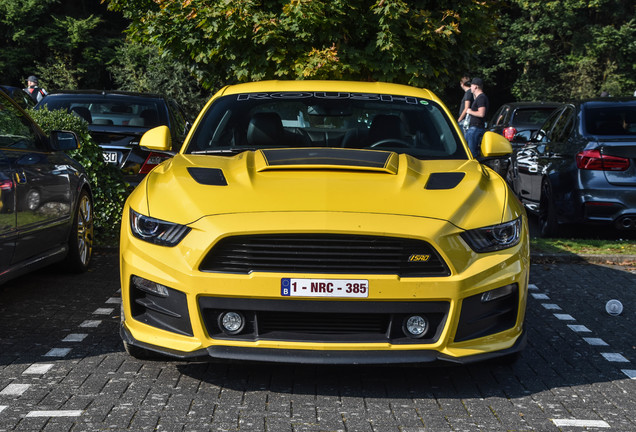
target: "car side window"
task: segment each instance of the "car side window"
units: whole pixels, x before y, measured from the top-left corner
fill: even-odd
[[[39,137],[28,118],[21,112],[9,103],[3,103],[0,99],[0,148],[6,148],[42,151],[46,150]]]
[[[551,135],[551,141],[556,142],[563,142],[567,140],[571,132],[574,125],[574,111],[572,107],[567,107],[562,113],[557,120],[552,130]]]

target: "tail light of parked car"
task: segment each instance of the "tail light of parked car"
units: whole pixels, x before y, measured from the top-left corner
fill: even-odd
[[[139,172],[141,174],[146,174],[151,171],[154,167],[158,165],[165,160],[170,158],[170,156],[163,154],[151,152],[146,159]]]
[[[503,129],[503,136],[510,141],[512,141],[517,131],[516,128],[512,127],[508,127]]]
[[[579,152],[576,156],[576,162],[577,168],[584,170],[618,171],[624,171],[629,167],[630,163],[629,159],[616,156],[604,155],[597,149],[592,150],[586,150]]]

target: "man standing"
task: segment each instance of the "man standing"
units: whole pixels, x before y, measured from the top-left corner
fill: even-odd
[[[467,114],[470,115],[469,126],[465,136],[469,147],[474,157],[478,157],[480,152],[480,146],[481,140],[485,132],[485,120],[489,106],[489,102],[487,97],[483,90],[483,80],[479,78],[473,78],[470,87],[474,100],[471,106],[467,111]]]
[[[467,111],[470,107],[473,102],[473,97],[470,86],[470,77],[466,75],[460,80],[460,87],[464,90],[464,94],[460,104],[458,121],[465,135],[468,126],[468,120]]]
[[[43,97],[47,95],[47,93],[44,89],[39,87],[39,81],[37,77],[32,75],[27,78],[27,88],[23,89],[35,100],[36,103],[42,100]]]

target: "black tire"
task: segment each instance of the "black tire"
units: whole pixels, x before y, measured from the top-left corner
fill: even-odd
[[[93,204],[92,199],[86,190],[82,190],[79,196],[68,241],[68,254],[65,261],[65,265],[69,271],[80,273],[87,271],[91,261],[93,246],[93,231],[94,227],[93,210]]]
[[[557,218],[555,205],[551,189],[548,183],[544,182],[542,185],[538,218],[541,237],[553,237],[557,236],[560,230]]]

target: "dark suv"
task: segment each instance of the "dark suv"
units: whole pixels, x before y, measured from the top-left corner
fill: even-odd
[[[621,230],[636,229],[636,98],[605,98],[565,104],[558,107],[535,134],[531,143],[517,152],[509,173],[509,180],[515,192],[528,209],[538,215],[542,236],[553,236],[558,234],[563,224],[580,223],[607,225]]]
[[[172,152],[178,152],[190,126],[183,111],[175,101],[162,95],[113,91],[66,91],[48,94],[35,108],[40,109],[46,107],[50,110],[64,109],[85,119],[88,123],[89,132],[93,138],[102,148],[105,161],[117,165],[122,171],[126,180],[134,186],[155,166],[173,155],[169,153],[148,152],[139,147],[139,140],[145,132],[157,126],[164,125],[169,127],[172,140]]]

